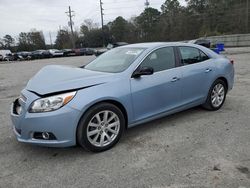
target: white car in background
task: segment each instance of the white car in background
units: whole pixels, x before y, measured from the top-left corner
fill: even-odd
[[[47,50],[49,51],[51,57],[62,57],[64,53],[63,52],[62,50],[52,49]]]
[[[0,55],[1,57],[2,55],[2,60],[0,56],[0,61],[1,60],[8,61],[10,57],[12,54],[13,53],[9,50],[0,50]]]

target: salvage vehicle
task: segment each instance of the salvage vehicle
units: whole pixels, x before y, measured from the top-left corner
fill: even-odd
[[[64,54],[62,50],[53,49],[49,49],[48,51],[50,55],[50,57],[62,57]]]
[[[117,47],[128,45],[128,43],[124,42],[116,42],[114,43],[109,43],[107,46],[107,48],[103,48],[95,51],[95,56],[98,56],[108,51],[109,50],[110,50]]]
[[[2,56],[2,60],[5,61],[11,61],[12,59],[12,52],[9,50],[0,50],[0,55]]]
[[[22,91],[21,96],[14,101],[12,105],[11,116],[14,132],[18,141],[42,146],[61,147],[72,146],[78,144],[88,150],[95,152],[105,151],[113,147],[120,139],[125,129],[190,108],[201,105],[207,110],[216,111],[222,107],[228,92],[233,88],[234,78],[234,62],[217,54],[209,49],[199,45],[184,43],[143,43],[123,46],[110,50],[86,65],[78,68],[67,66],[52,65],[42,68],[34,77],[30,79],[27,85]]]
[[[66,57],[75,56],[76,54],[74,50],[72,49],[65,49],[61,50],[63,51],[63,56]]]
[[[45,58],[44,54],[46,50],[37,50],[32,52],[31,53],[31,59],[41,59]]]
[[[211,41],[207,39],[195,39],[197,40],[192,40],[188,42],[191,43],[203,46],[209,48],[211,47]]]

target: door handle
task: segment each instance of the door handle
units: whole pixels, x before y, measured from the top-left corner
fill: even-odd
[[[208,73],[212,71],[212,69],[208,68],[205,70],[205,73]]]
[[[171,81],[171,82],[175,82],[181,79],[177,77],[173,77]]]

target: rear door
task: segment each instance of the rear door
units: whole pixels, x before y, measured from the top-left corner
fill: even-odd
[[[166,47],[157,49],[147,56],[143,62],[141,63],[140,67],[151,67],[155,70],[153,75],[142,76],[139,78],[131,78],[131,87],[132,99],[134,110],[135,120],[137,121],[172,109],[178,106],[180,102],[181,92],[181,85],[180,81],[181,75],[180,67],[176,67],[175,55],[175,51],[173,47]]]
[[[194,47],[182,46],[179,47],[179,52],[181,61],[182,69],[182,102],[185,106],[185,104],[193,103],[197,102],[198,103],[205,100],[212,82],[214,69],[215,69],[213,62],[213,60],[209,58],[206,54],[199,49]]]

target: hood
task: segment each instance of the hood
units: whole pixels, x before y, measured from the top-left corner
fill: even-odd
[[[43,68],[31,79],[29,81],[26,87],[26,89],[37,94],[42,95],[64,91],[84,88],[106,83],[112,79],[112,73],[109,73],[97,72],[75,67],[55,65],[50,65]]]

